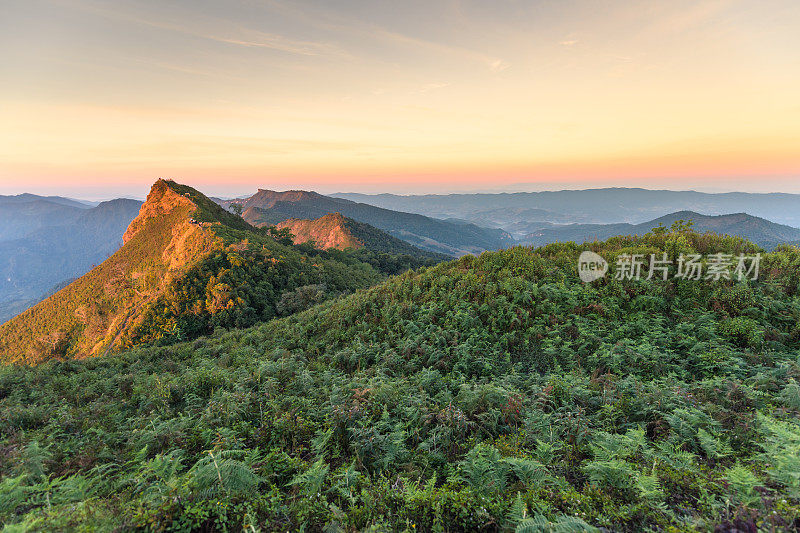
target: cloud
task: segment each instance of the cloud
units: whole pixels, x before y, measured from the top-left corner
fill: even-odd
[[[225,44],[245,47],[270,49],[298,55],[313,56],[335,56],[351,58],[350,54],[332,43],[292,39],[282,35],[266,33],[236,25],[227,23],[229,29],[225,32],[215,31],[208,31],[208,28],[216,28],[226,22],[218,19],[196,20],[195,27],[189,25],[176,23],[165,20],[155,20],[116,9],[112,9],[90,2],[83,2],[79,0],[62,0],[68,4],[98,15],[203,39],[209,40]]]
[[[268,34],[258,32],[254,39],[245,39],[195,33],[191,33],[192,35],[222,43],[246,47],[265,48],[276,50],[299,55],[315,56],[324,55],[343,55],[344,52],[329,44],[307,41],[292,40],[280,35]]]
[[[563,46],[570,46],[574,45],[578,43],[578,40],[563,40],[565,41],[561,41],[559,44]]]
[[[494,72],[499,72],[510,67],[511,64],[502,59],[466,48],[418,38],[395,32],[379,27],[372,26],[367,29],[363,29],[364,33],[370,37],[380,39],[384,41],[405,46],[410,46],[424,49],[430,52],[439,53],[459,57],[484,64],[489,71]]]
[[[446,87],[450,85],[449,83],[430,83],[425,85],[424,85],[419,89],[412,92],[417,93],[425,93]]]
[[[492,72],[499,72],[504,70],[510,67],[510,63],[507,62],[500,59],[495,59],[489,63],[489,67]]]

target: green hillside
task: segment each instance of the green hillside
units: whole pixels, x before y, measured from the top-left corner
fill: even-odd
[[[398,260],[383,270],[352,253],[316,250],[310,247],[295,247],[281,235],[252,227],[241,218],[228,212],[194,189],[169,181],[159,180],[153,187],[147,200],[125,233],[123,247],[87,274],[0,327],[0,361],[35,363],[52,358],[68,358],[104,355],[112,350],[144,343],[169,343],[211,333],[218,327],[248,327],[262,321],[301,310],[326,299],[377,283],[383,274],[418,265]]]
[[[4,367],[0,373],[0,521],[30,529],[275,530],[351,531],[570,531],[602,529],[617,531],[789,531],[800,526],[800,248],[785,248],[763,255],[758,281],[614,280],[611,276],[587,285],[577,279],[576,260],[583,247],[569,243],[488,253],[397,276],[375,287],[283,319],[166,347],[146,347],[87,361],[50,362],[36,367]],[[752,253],[756,247],[740,239],[694,234],[684,230],[613,239],[590,246],[612,262],[617,253]]]
[[[362,243],[365,248],[378,252],[395,255],[405,255],[428,259],[438,262],[446,260],[450,260],[454,257],[445,254],[424,250],[407,242],[392,236],[368,224],[357,221],[349,218],[345,218],[345,225],[352,235]]]

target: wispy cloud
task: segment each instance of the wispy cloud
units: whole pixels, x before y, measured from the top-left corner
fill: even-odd
[[[333,55],[342,56],[347,55],[344,51],[330,44],[317,42],[293,40],[280,35],[262,33],[251,30],[244,30],[243,33],[249,33],[254,34],[252,39],[248,39],[191,33],[193,35],[222,43],[247,47],[272,49],[294,54],[311,56],[328,55]]]
[[[568,46],[566,47],[572,46],[578,43],[578,40],[573,39],[571,40],[565,40],[560,42],[559,44],[562,46]]]
[[[449,86],[449,83],[443,83],[431,83],[424,85],[420,88],[412,92],[417,93],[425,93],[444,88]]]
[[[117,9],[111,9],[93,2],[88,2],[80,0],[61,0],[65,3],[102,16],[172,32],[225,44],[253,48],[265,48],[292,54],[310,56],[328,56],[351,57],[346,51],[333,43],[293,39],[283,35],[268,33],[228,23],[228,28],[224,31],[208,31],[206,28],[223,26],[226,21],[215,19],[211,21],[196,20],[194,25],[153,19],[142,17],[136,14]]]
[[[423,49],[432,52],[455,56],[483,64],[486,68],[492,72],[499,72],[511,67],[510,63],[500,58],[470,49],[462,47],[418,38],[392,31],[379,27],[370,27],[363,30],[371,37],[380,39],[386,42]]]
[[[489,63],[489,69],[493,72],[499,72],[504,70],[510,67],[510,63],[500,59],[495,59]]]

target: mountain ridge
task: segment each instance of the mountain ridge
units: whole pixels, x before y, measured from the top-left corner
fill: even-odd
[[[421,259],[426,259],[436,261],[446,261],[453,257],[422,249],[389,234],[370,225],[356,221],[337,212],[327,214],[314,220],[291,218],[276,225],[278,229],[286,229],[294,235],[293,239],[295,244],[310,242],[323,249],[335,248],[340,250],[351,249],[357,250],[362,249],[384,254],[403,255]]]
[[[258,229],[225,209],[195,189],[167,180],[156,181],[137,215],[124,232],[123,244],[111,257],[53,295],[0,326],[0,361],[34,364],[50,359],[81,358],[104,355],[111,351],[142,344],[166,344],[210,333],[216,328],[244,327],[303,310],[313,304],[373,285],[387,275],[435,263],[443,259],[424,253],[414,257],[359,249],[354,251],[322,250],[308,245],[294,246],[286,234],[273,227]]]
[[[684,210],[673,213],[639,224],[620,223],[616,224],[582,224],[550,225],[519,240],[523,244],[539,246],[554,242],[574,241],[579,242],[602,240],[619,235],[644,235],[660,225],[668,226],[679,220],[692,221],[694,230],[701,233],[709,232],[746,238],[765,248],[772,248],[780,244],[800,241],[800,229],[776,223],[744,213],[735,213],[719,215],[705,215],[692,211]]]
[[[126,231],[123,246],[105,261],[63,289],[0,326],[0,355],[3,359],[37,361],[41,356],[74,354],[84,357],[103,354],[117,346],[124,332],[136,319],[143,307],[153,300],[180,271],[182,261],[201,250],[209,250],[222,245],[207,230],[188,221],[193,203],[175,192],[167,181],[159,180],[153,186],[138,214]],[[24,354],[12,353],[21,346],[25,348]],[[50,329],[55,320],[59,327]]]
[[[327,214],[317,219],[312,220],[306,219],[290,218],[276,225],[278,229],[287,229],[292,233],[295,244],[310,242],[323,249],[335,248],[342,250],[350,248],[355,249],[361,248],[366,245],[346,229],[346,218],[337,212]]]
[[[281,192],[261,189],[251,197],[222,201],[221,205],[229,209],[234,203],[242,206],[244,219],[256,226],[266,226],[275,225],[290,218],[305,219],[316,219],[334,211],[354,220],[371,225],[411,244],[430,251],[455,256],[501,248],[513,244],[511,236],[502,230],[477,226],[471,223],[458,224],[418,214],[386,209],[345,199],[329,197],[312,191],[289,191]]]
[[[502,193],[468,193],[413,195],[338,193],[331,196],[368,203],[390,209],[398,209],[441,218],[455,217],[470,220],[474,213],[495,209],[530,208],[546,209],[568,217],[575,223],[611,223],[626,222],[636,224],[677,211],[685,209],[717,215],[727,213],[744,212],[778,223],[800,226],[800,194],[784,193],[746,193],[740,192],[710,193],[695,191],[676,191],[661,189],[656,190],[641,188],[612,187],[589,189]]]

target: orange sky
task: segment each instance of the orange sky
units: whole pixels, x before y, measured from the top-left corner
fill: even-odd
[[[188,2],[61,0],[32,0],[5,7],[0,29],[0,194],[34,191],[100,197],[122,194],[142,196],[158,176],[172,177],[214,194],[239,194],[259,187],[412,192],[558,188],[614,185],[707,190],[800,191],[800,3],[795,0],[630,2],[350,2],[230,2],[218,6]]]

